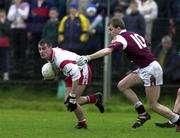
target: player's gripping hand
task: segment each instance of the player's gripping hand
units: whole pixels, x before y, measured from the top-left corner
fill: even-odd
[[[70,93],[67,99],[64,104],[68,105],[67,106],[67,110],[71,112],[72,112],[73,110],[74,112],[77,107],[76,97],[75,94]]]
[[[85,56],[80,56],[77,60],[77,64],[80,66],[82,66],[88,63],[90,59],[91,58],[87,55]]]

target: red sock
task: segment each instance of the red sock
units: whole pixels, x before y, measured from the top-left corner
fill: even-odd
[[[94,95],[89,95],[91,96],[87,96],[88,103],[96,103],[96,96]]]

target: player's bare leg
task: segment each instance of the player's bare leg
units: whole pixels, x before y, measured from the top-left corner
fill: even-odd
[[[138,98],[134,91],[131,88],[131,87],[138,84],[142,84],[143,82],[139,77],[138,75],[134,73],[131,73],[128,75],[118,83],[118,86],[117,86],[120,91],[123,92],[123,93],[127,98],[129,100],[133,103],[138,114],[138,117],[136,121],[133,125],[132,127],[135,128],[142,126],[146,121],[150,119],[150,116],[146,111],[143,105],[139,99]]]
[[[78,99],[78,103],[81,105],[88,104],[95,104],[95,105],[101,113],[104,113],[104,109],[103,100],[102,93],[98,92],[92,95],[86,96],[82,96]]]
[[[150,106],[154,111],[167,118],[171,120],[171,122],[175,124],[180,125],[180,119],[179,115],[173,112],[168,108],[165,106],[158,103],[158,100],[160,96],[160,86],[149,86],[151,87],[146,87],[145,89],[147,98]]]
[[[179,114],[180,114],[180,88],[179,88],[177,93],[177,97],[175,103],[173,111]]]
[[[86,119],[85,119],[83,111],[80,105],[78,103],[77,105],[77,109],[73,112],[75,113],[77,120],[78,118],[78,123],[75,127],[79,129],[84,128],[86,129],[87,127]],[[78,86],[79,88],[78,89],[80,93],[78,96],[77,94],[77,99],[84,90],[85,90],[85,86],[83,84],[82,86]],[[66,100],[71,90],[71,87],[67,87],[66,90],[65,100]]]
[[[178,113],[180,116],[180,87],[177,92],[177,95],[174,107],[173,112]],[[170,120],[169,121],[161,123],[158,122],[154,124],[156,125],[156,126],[164,128],[171,128],[175,126]]]

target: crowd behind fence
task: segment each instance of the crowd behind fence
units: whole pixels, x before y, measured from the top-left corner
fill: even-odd
[[[47,38],[52,41],[53,46],[57,46],[77,53],[81,55],[92,53],[104,47],[104,41],[105,23],[105,18],[107,15],[107,0],[88,0],[84,1],[80,0],[75,1],[57,0],[28,0],[24,1],[20,0],[5,0],[0,2],[0,8],[4,10],[0,10],[0,51],[1,69],[0,76],[4,81],[15,80],[42,80],[41,71],[41,67],[47,61],[42,61],[39,56],[37,45],[39,40],[42,38]],[[165,83],[172,84],[180,82],[180,7],[180,1],[176,0],[172,1],[160,0],[144,0],[146,7],[142,7],[142,1],[138,0],[133,1],[127,0],[117,1],[119,0],[111,0],[110,13],[111,17],[116,16],[124,19],[128,31],[135,31],[145,37],[146,39],[151,40],[152,44],[151,50],[156,54],[157,58],[161,63],[163,70],[167,71],[164,76]],[[125,73],[132,70],[137,67],[130,63],[122,53],[114,53],[112,56],[112,80],[115,82],[122,78]],[[90,62],[92,69],[94,81],[102,83],[103,77],[103,59],[97,59],[97,60]],[[9,37],[10,41],[9,46],[2,46],[1,39],[2,37],[4,41],[4,36]],[[152,7],[152,11],[150,11],[149,7]]]

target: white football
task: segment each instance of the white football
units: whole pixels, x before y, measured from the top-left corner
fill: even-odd
[[[52,65],[49,61],[48,63],[45,63],[42,68],[41,72],[43,77],[44,77],[45,80],[50,80],[55,79],[55,75],[56,76],[54,71],[52,67]]]

